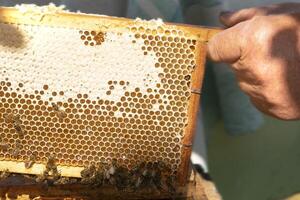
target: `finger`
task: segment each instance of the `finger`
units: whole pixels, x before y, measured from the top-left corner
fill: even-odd
[[[233,27],[225,30],[221,32],[216,35],[209,41],[207,50],[208,56],[212,61],[219,62],[223,62],[231,64],[235,63],[241,56],[242,40],[241,38],[243,37],[241,31],[243,27],[243,23]]]
[[[249,98],[251,102],[257,109],[263,113],[273,116],[275,115],[271,114],[273,113],[269,111],[270,105],[262,98],[258,98],[250,96],[249,97]]]
[[[232,12],[229,11],[225,12],[221,12],[220,15],[220,20],[222,24],[223,24],[227,27],[231,27],[243,21],[249,20],[255,16],[256,14],[260,12],[260,9],[258,8],[246,8],[248,9],[243,9],[238,11]]]
[[[293,13],[298,12],[300,8],[300,4],[298,3],[283,3],[279,4],[275,4],[267,6],[242,9],[237,11],[232,12],[228,11],[222,12],[220,14],[220,20],[226,27],[230,27],[235,25],[243,21],[249,20],[256,16],[285,13]]]
[[[241,90],[245,92],[247,94],[253,97],[255,97],[259,96],[258,91],[259,93],[258,88],[257,86],[252,84],[251,82],[248,82],[244,80],[243,81],[239,81],[238,84]]]

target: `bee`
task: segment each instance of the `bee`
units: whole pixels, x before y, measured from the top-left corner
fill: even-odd
[[[17,133],[22,134],[23,134],[22,126],[20,125],[22,125],[22,121],[21,120],[20,115],[16,115],[15,117],[14,115],[13,123],[14,127],[17,132]]]
[[[12,153],[12,154],[14,157],[18,157],[18,156],[20,152],[20,150],[16,148],[15,148]]]
[[[110,177],[110,176],[114,175],[116,167],[116,160],[113,160],[109,163],[103,163],[104,173],[104,177],[105,179],[109,179]]]
[[[103,167],[101,165],[97,166],[93,165],[90,165],[90,166],[81,171],[81,175],[82,179],[81,178],[81,183],[86,184],[92,185],[94,186],[98,186],[103,184],[104,176],[103,171]]]
[[[54,180],[54,185],[60,185],[73,184],[77,183],[77,179],[73,178],[65,177],[61,177],[61,178],[55,181]]]
[[[117,160],[115,159],[113,159],[107,168],[104,173],[104,177],[108,182],[108,183],[112,185],[116,185],[116,179],[114,175],[115,175],[117,167]]]
[[[14,122],[13,125],[15,129],[18,134],[23,135],[24,132],[23,131],[20,123],[18,122]]]
[[[31,155],[28,161],[25,162],[25,168],[28,169],[32,167],[34,165],[36,157],[35,155]]]
[[[143,162],[142,162],[136,166],[136,167],[131,170],[130,174],[132,178],[132,185],[134,189],[135,190],[139,188],[141,188],[145,186],[147,182],[147,173],[148,175],[147,163]]]
[[[48,159],[46,165],[46,171],[50,171],[49,172],[53,170],[57,170],[57,168],[55,164],[55,156],[52,154],[51,153],[49,157],[48,155]]]
[[[69,178],[68,184],[75,184],[79,181],[78,180],[77,178]]]
[[[17,141],[14,148],[12,152],[12,154],[14,157],[18,157],[20,153],[20,150],[21,146],[20,142]]]
[[[55,157],[52,153],[48,158],[46,165],[46,171],[52,172],[56,172],[57,170],[57,168],[55,160]]]
[[[53,181],[54,180],[55,181],[59,179],[60,177],[60,173],[58,171],[55,160],[55,157],[52,153],[48,158],[46,165],[46,168],[44,172],[44,175],[49,176],[49,173],[51,173]]]
[[[3,116],[6,122],[8,123],[12,123],[17,122],[21,123],[21,120],[20,115],[16,114],[16,115],[13,113],[7,113],[9,114],[4,114]]]
[[[52,103],[52,107],[54,111],[55,111],[57,116],[59,119],[63,119],[63,118],[67,117],[67,115],[65,111],[56,104],[54,103]]]
[[[59,111],[59,106],[57,104],[53,103],[51,103],[52,107],[54,111]]]
[[[0,180],[2,180],[8,178],[10,175],[10,173],[8,169],[5,170],[0,173]]]
[[[55,158],[53,154],[51,154],[48,158],[45,168],[44,172],[36,178],[36,182],[40,183],[44,182],[44,183],[52,185],[56,181],[60,179],[61,175],[58,170],[55,162]]]
[[[159,163],[157,162],[153,162],[151,163],[147,163],[146,167],[147,173],[144,172],[143,176],[145,180],[144,183],[148,188],[150,188],[158,190],[163,190],[162,177],[162,173],[160,168],[159,167]]]
[[[166,180],[167,191],[171,194],[175,194],[176,192],[175,186],[176,180],[177,179],[176,175],[172,175],[170,176],[169,176]]]
[[[9,146],[7,143],[3,142],[1,142],[0,145],[0,150],[3,151],[8,151],[6,150],[10,147]]]
[[[166,190],[169,194],[174,195],[172,194],[176,193],[176,183],[177,177],[176,175],[172,173],[172,169],[169,167],[163,162],[159,161],[158,164],[158,168],[160,169],[161,175],[161,182],[162,190]]]
[[[47,175],[46,177],[45,173],[38,175],[35,180],[37,183],[43,183],[47,181]]]
[[[156,189],[161,190],[162,190],[163,185],[162,187],[162,185],[161,178],[162,180],[162,175],[161,171],[159,167],[159,163],[157,162],[156,161],[153,165],[153,166],[152,170],[150,174],[151,178],[151,185],[153,185]]]
[[[14,117],[15,117],[13,113],[8,113],[10,114],[4,114],[3,116],[5,120],[6,123],[13,123],[14,121]]]
[[[114,186],[119,190],[122,190],[127,188],[131,184],[130,179],[130,173],[129,173],[127,168],[121,166],[117,164],[117,159],[113,159],[107,167],[107,164],[104,168],[104,178],[107,183]]]
[[[63,177],[59,179],[54,182],[54,185],[64,185],[69,183],[69,178],[67,177]]]
[[[81,183],[86,184],[92,184],[93,181],[92,180],[96,170],[96,166],[95,165],[91,165],[88,167],[84,168],[81,172]]]
[[[22,122],[20,116],[21,115],[15,115],[12,113],[8,113],[10,114],[5,114],[4,117],[6,122],[8,123],[12,123],[14,128],[15,128],[16,132],[20,134],[23,134],[23,131],[21,126]]]
[[[127,168],[125,168],[121,166],[119,166],[119,168],[118,166],[114,175],[114,177],[116,181],[115,187],[116,186],[118,190],[122,190],[126,188],[130,185],[130,181],[129,180],[130,178]]]
[[[104,181],[104,169],[103,165],[99,165],[96,170],[93,177],[94,182],[93,184],[94,186],[98,186],[103,185]]]

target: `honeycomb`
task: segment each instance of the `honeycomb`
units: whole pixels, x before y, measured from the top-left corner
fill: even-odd
[[[136,20],[124,25],[124,19],[108,19],[99,16],[93,21],[87,16],[78,16],[98,24],[93,28],[80,28],[81,24],[72,27],[67,23],[57,23],[54,19],[65,17],[56,13],[52,15],[53,23],[35,22],[22,22],[25,14],[21,13],[16,23],[16,17],[11,21],[1,20],[0,28],[0,168],[4,170],[8,163],[22,168],[15,172],[38,174],[42,172],[42,168],[38,170],[27,170],[36,165],[44,166],[50,156],[54,155],[58,166],[67,167],[62,175],[79,177],[78,173],[66,173],[72,169],[82,169],[93,164],[110,162],[113,158],[121,165],[129,169],[142,161],[151,162],[162,161],[171,167],[174,174],[178,172],[182,163],[183,138],[188,134],[185,130],[189,122],[189,110],[191,93],[192,74],[197,66],[197,44],[201,42],[200,37],[174,25],[167,25],[161,22]],[[104,26],[99,23],[100,19],[105,20]],[[29,167],[27,162],[35,160]],[[18,11],[13,10],[14,16]],[[114,25],[108,26],[111,21]]]

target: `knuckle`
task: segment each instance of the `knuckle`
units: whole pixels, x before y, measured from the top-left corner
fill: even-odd
[[[251,97],[257,99],[264,99],[264,95],[261,91],[261,87],[253,84],[250,82],[242,81],[241,80],[238,84],[242,91],[243,91]]]
[[[219,43],[220,45],[222,38],[219,38],[217,34],[216,36],[212,38],[209,42],[207,47],[208,53],[209,58],[214,61],[219,61],[221,59],[219,45],[220,47]]]
[[[272,18],[273,17],[267,16],[255,16],[252,21],[252,23],[254,26],[258,31],[262,31],[268,34],[275,32],[273,31],[278,27],[276,23]]]
[[[247,83],[243,82],[239,82],[238,84],[241,89],[242,90],[247,93],[249,93],[249,85]]]
[[[255,43],[260,44],[266,44],[266,42],[270,42],[270,41],[276,32],[278,27],[276,25],[272,20],[268,19],[268,17],[264,16],[255,16],[251,21],[247,29],[248,33],[250,33],[250,34],[253,39]]]
[[[269,111],[271,115],[272,115],[277,118],[283,120],[293,120],[300,119],[300,113],[297,111],[293,109],[290,109],[290,107],[285,107],[281,106],[279,107],[275,107]]]
[[[296,109],[292,102],[291,102],[283,95],[278,95],[278,93],[273,91],[269,89],[262,93],[262,100],[257,102],[258,103],[264,108],[264,112],[277,118],[285,120],[289,120],[296,119],[300,117],[300,112]]]
[[[244,12],[248,14],[248,15],[255,16],[259,13],[260,9],[259,11],[259,8],[253,7],[254,8],[250,8],[244,9]]]

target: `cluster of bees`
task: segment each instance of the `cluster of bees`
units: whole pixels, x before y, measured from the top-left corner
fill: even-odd
[[[88,185],[94,187],[108,186],[109,185],[114,187],[121,191],[132,192],[142,189],[151,190],[155,190],[168,193],[172,195],[176,192],[175,187],[177,176],[173,174],[171,169],[163,162],[142,162],[130,170],[117,164],[117,160],[113,159],[110,163],[103,163],[96,165],[90,165],[81,171],[81,179],[79,178],[62,177],[56,165],[54,155],[49,155],[44,171],[42,174],[35,176],[30,175],[25,177],[36,180],[34,181],[40,184],[55,185],[80,184]],[[11,175],[8,170],[7,170],[0,173],[0,180],[6,179]],[[25,163],[25,168],[30,168],[34,164],[34,160]]]
[[[176,176],[172,171],[165,163],[160,161],[156,162],[142,162],[130,170],[122,166],[118,165],[117,160],[113,159],[110,163],[103,163],[86,167],[81,173],[81,179],[76,178],[62,177],[57,168],[54,155],[50,155],[47,161],[45,170],[42,174],[35,177],[29,177],[34,178],[37,183],[43,183],[51,185],[74,184],[79,183],[97,187],[105,185],[110,185],[115,187],[119,190],[134,191],[138,189],[153,189],[173,194],[175,191]],[[3,115],[7,123],[12,123],[15,130],[18,135],[23,136],[24,134],[24,129],[22,125],[22,121],[19,115],[11,113]],[[52,102],[52,108],[59,118],[66,118],[66,113],[56,104]],[[25,162],[25,168],[30,169],[36,161],[35,155],[31,155],[29,160]],[[12,153],[13,156],[18,156],[20,149],[20,144],[16,141],[15,147]],[[3,171],[0,175],[0,179],[6,178],[11,174],[7,171]],[[7,150],[10,145],[0,142],[0,150]]]
[[[175,191],[176,175],[172,174],[172,170],[163,162],[142,162],[135,167],[130,170],[118,165],[116,160],[112,160],[110,164],[106,164],[92,165],[84,169],[81,173],[81,183],[96,186],[106,185],[110,185],[114,186],[119,190],[134,191],[138,189],[153,189],[173,194]]]
[[[45,170],[42,174],[37,176],[34,180],[38,183],[44,183],[50,185],[59,185],[74,184],[78,183],[94,187],[98,187],[110,185],[120,190],[129,192],[133,192],[139,189],[148,189],[157,190],[162,192],[166,192],[170,194],[174,194],[176,192],[175,185],[177,177],[173,174],[171,169],[163,162],[142,162],[130,170],[117,164],[117,160],[113,159],[110,163],[103,163],[95,165],[91,165],[87,167],[81,171],[81,179],[76,178],[62,177],[59,172],[55,163],[55,159],[52,154],[48,159]]]

